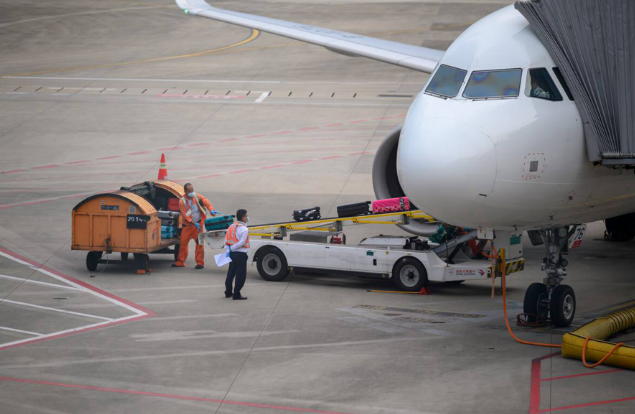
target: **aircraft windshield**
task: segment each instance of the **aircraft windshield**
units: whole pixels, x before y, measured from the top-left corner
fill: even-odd
[[[563,99],[561,95],[548,72],[546,68],[538,68],[536,69],[529,69],[527,76],[526,88],[525,89],[525,94],[530,97],[552,101],[562,101]]]
[[[522,71],[521,69],[511,69],[509,70],[485,71],[476,71],[472,72],[468,83],[464,91],[463,96],[467,98],[477,99],[494,98],[503,98],[518,97]]]
[[[425,92],[428,93],[439,95],[446,97],[455,97],[458,93],[464,81],[467,71],[444,65],[441,65],[430,82]]]

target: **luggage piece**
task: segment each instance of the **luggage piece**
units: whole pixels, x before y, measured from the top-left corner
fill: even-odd
[[[167,239],[176,238],[177,236],[177,228],[173,226],[163,226],[162,224],[161,229],[161,238],[163,239]]]
[[[167,205],[167,198],[163,197],[155,197],[153,201],[153,206],[154,204],[155,209],[160,210],[167,210],[168,206]]]
[[[168,219],[173,220],[178,219],[178,218],[180,214],[178,211],[158,211],[157,214],[158,218],[162,219]]]
[[[156,194],[156,190],[155,183],[150,181],[146,181],[146,182],[129,187],[121,187],[120,190],[130,192],[145,198],[149,200],[153,200]]]
[[[224,230],[229,228],[234,222],[234,218],[230,215],[220,216],[205,219],[205,228],[207,231],[218,230]]]
[[[409,211],[411,207],[408,197],[402,197],[398,198],[395,198],[379,200],[372,202],[372,209],[374,214],[388,213],[392,212]]]
[[[168,200],[168,210],[171,211],[179,212],[179,199],[175,198],[171,198],[169,199]]]
[[[371,204],[370,200],[365,202],[357,203],[338,206],[337,209],[338,217],[348,217],[360,215],[364,215],[369,214],[369,205]]]
[[[161,225],[164,226],[168,226],[173,227],[178,226],[178,220],[172,219],[161,219]]]
[[[303,221],[312,220],[316,220],[321,218],[320,207],[309,208],[311,209],[294,210],[293,215],[294,220],[299,222]]]

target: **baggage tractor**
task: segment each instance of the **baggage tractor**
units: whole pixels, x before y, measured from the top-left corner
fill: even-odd
[[[220,216],[205,219],[205,228],[207,231],[220,230],[224,230],[229,228],[234,222],[234,216],[230,215]]]
[[[411,207],[408,197],[401,197],[399,198],[395,198],[379,200],[372,202],[372,210],[374,214],[389,213],[393,212],[408,211],[412,208]]]
[[[367,202],[356,203],[339,206],[337,208],[338,217],[348,217],[360,215],[365,215],[370,213],[369,208],[371,201],[365,201]]]
[[[168,210],[171,211],[179,212],[180,211],[179,206],[179,201],[181,200],[174,198],[170,198],[168,201]]]
[[[293,216],[294,220],[299,222],[303,221],[321,219],[320,206],[308,209],[296,210],[293,212]]]
[[[176,238],[177,236],[177,228],[174,226],[163,226],[162,224],[161,229],[161,238],[163,239],[167,239]]]
[[[158,211],[157,214],[158,217],[163,220],[164,219],[169,219],[173,220],[178,219],[178,218],[180,214],[178,211]]]

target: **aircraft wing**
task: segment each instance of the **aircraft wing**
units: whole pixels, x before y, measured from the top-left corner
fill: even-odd
[[[254,29],[321,46],[333,51],[347,55],[366,57],[376,60],[428,73],[432,72],[443,55],[443,51],[375,38],[275,19],[220,9],[210,6],[203,0],[175,0],[178,6],[188,14],[204,17]]]

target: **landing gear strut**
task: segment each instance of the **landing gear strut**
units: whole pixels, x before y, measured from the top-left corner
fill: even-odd
[[[568,262],[563,256],[567,251],[568,241],[575,231],[576,227],[574,225],[571,229],[564,227],[539,231],[546,248],[546,255],[542,262],[542,269],[546,275],[543,283],[533,283],[527,290],[524,301],[524,309],[528,322],[537,323],[550,318],[555,327],[565,327],[570,325],[575,316],[576,302],[574,291],[570,286],[561,284],[567,274],[566,269]]]

